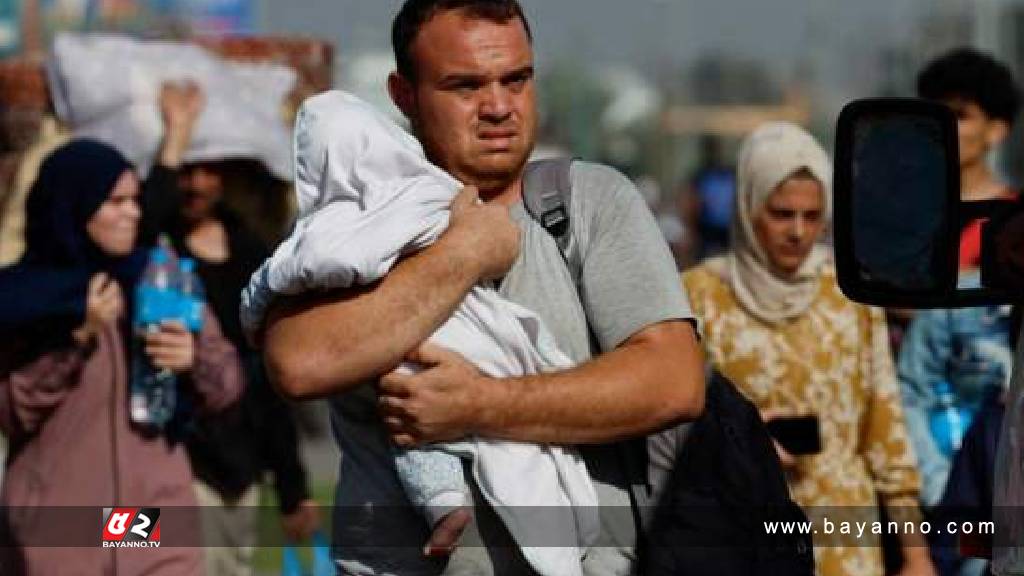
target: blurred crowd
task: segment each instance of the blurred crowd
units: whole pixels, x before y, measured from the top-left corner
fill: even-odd
[[[965,508],[988,511],[973,518],[991,519],[995,454],[1021,321],[1019,308],[1006,305],[950,310],[911,311],[900,309],[870,311],[874,346],[879,355],[869,365],[880,371],[871,378],[877,397],[886,397],[892,411],[884,417],[870,400],[864,414],[888,450],[902,445],[895,461],[916,461],[913,481],[903,486],[882,469],[871,471],[882,502],[910,488],[928,519],[942,518],[942,509]],[[678,252],[681,262],[701,261],[701,265],[683,274],[695,306],[706,324],[704,334],[712,363],[725,370],[758,405],[769,411],[779,404],[791,409],[792,400],[762,380],[764,374],[786,373],[790,386],[799,387],[803,377],[793,380],[793,370],[821,376],[837,366],[814,364],[845,339],[830,335],[838,329],[834,316],[822,314],[819,325],[799,324],[769,331],[774,341],[760,346],[777,348],[780,336],[789,339],[787,348],[796,356],[776,366],[778,352],[760,355],[758,363],[751,363],[752,355],[738,346],[749,347],[764,326],[740,323],[719,300],[724,300],[757,319],[766,320],[757,310],[757,294],[772,284],[767,281],[742,285],[742,268],[725,271],[717,253],[735,254],[750,242],[751,230],[743,222],[745,204],[741,197],[749,188],[749,152],[741,152],[735,169],[724,166],[714,140],[704,143],[704,158],[682,198],[681,213],[695,237]],[[1001,180],[992,167],[990,157],[1006,139],[1016,120],[1020,104],[1020,89],[1007,66],[976,50],[962,47],[931,62],[917,77],[917,97],[945,103],[955,112],[958,124],[962,201],[1017,201],[1019,192]],[[800,503],[821,501],[814,478],[841,473],[838,462],[794,458],[780,449],[782,464],[801,471],[790,478],[794,496]],[[986,560],[960,556],[954,536],[931,537],[932,555],[939,574],[986,574]],[[965,221],[960,242],[960,285],[967,287],[980,285],[981,220]],[[816,414],[819,419],[838,419],[835,424],[820,427],[843,435],[842,423],[866,424],[856,416],[844,415],[845,398],[837,396],[828,401],[830,409]],[[817,210],[803,232],[818,241],[828,242],[827,221],[819,222]],[[801,307],[804,313],[828,304],[829,298],[823,291]],[[861,454],[871,449],[862,430],[845,435],[855,439]],[[857,380],[857,373],[834,376],[845,387]],[[720,285],[719,279],[741,272],[731,280],[732,289]],[[841,445],[844,440],[823,438],[823,446]],[[798,222],[790,231],[792,244],[798,244]],[[770,244],[758,248],[778,261]],[[798,220],[799,211],[786,205],[786,213]],[[788,191],[780,185],[775,192],[781,198]],[[823,573],[845,573],[837,566]],[[774,250],[785,255],[784,241]],[[771,200],[765,210],[772,214]]]
[[[73,563],[116,574],[251,574],[263,491],[270,487],[287,543],[306,543],[322,528],[321,507],[313,497],[292,407],[269,380],[261,352],[246,335],[239,317],[242,292],[281,236],[255,230],[261,221],[285,221],[292,213],[239,213],[287,185],[257,158],[188,158],[206,103],[204,87],[196,82],[163,83],[156,97],[163,136],[146,176],[118,149],[97,139],[63,135],[46,146],[23,203],[4,203],[24,216],[3,215],[3,225],[23,221],[23,253],[0,271],[0,428],[8,445],[2,490],[1,569],[10,574],[57,574]],[[939,519],[946,507],[975,509],[977,522],[991,519],[994,455],[1022,315],[1009,306],[922,311],[882,310],[851,302],[839,290],[829,244],[833,166],[826,148],[801,126],[773,121],[749,134],[734,155],[711,136],[700,141],[701,160],[678,192],[678,216],[686,233],[669,239],[709,368],[726,377],[756,409],[771,433],[802,421],[800,434],[777,433],[772,443],[792,498],[813,522],[843,506],[871,510],[867,518]],[[966,47],[942,56],[920,71],[917,96],[950,105],[958,119],[962,199],[1016,201],[1019,194],[992,170],[987,158],[1005,141],[1020,108],[1020,88],[1004,64]],[[111,553],[103,548],[29,547],[42,528],[30,508],[123,505],[195,508],[203,545]],[[905,534],[814,550],[816,572],[823,575],[899,574],[983,575],[990,568],[955,538]],[[145,294],[137,288],[156,250],[165,250],[177,260],[192,260],[204,289],[205,320],[197,330],[173,319],[144,326],[135,312]],[[140,424],[129,401],[142,370],[175,377],[176,397],[169,422],[156,426]],[[961,278],[975,283],[980,265],[980,222],[966,222],[960,242]],[[229,203],[226,190],[244,188]]]

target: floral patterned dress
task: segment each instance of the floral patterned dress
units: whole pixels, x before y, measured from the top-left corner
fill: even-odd
[[[704,265],[682,275],[695,313],[702,323],[704,343],[711,363],[740,389],[759,409],[788,416],[815,415],[819,421],[823,451],[816,455],[797,457],[797,465],[786,472],[792,496],[814,522],[815,555],[818,574],[825,576],[872,576],[884,574],[879,533],[890,525],[879,523],[877,503],[884,505],[892,521],[915,522],[921,518],[918,509],[919,478],[905,425],[882,311],[851,302],[840,293],[833,268],[823,273],[819,295],[806,313],[782,325],[762,322],[739,305],[729,285]]]

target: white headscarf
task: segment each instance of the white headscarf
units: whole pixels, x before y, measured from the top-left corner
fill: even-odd
[[[777,188],[798,171],[807,170],[821,184],[823,192],[823,218],[826,223],[830,221],[832,212],[832,166],[827,154],[811,135],[796,125],[784,122],[774,122],[762,126],[749,136],[742,146],[737,169],[737,188],[730,251],[726,256],[712,260],[709,265],[728,282],[741,305],[751,314],[767,323],[776,324],[790,320],[804,313],[812,305],[820,287],[820,275],[831,260],[831,252],[827,247],[817,244],[793,276],[782,277],[773,272],[767,253],[758,240],[752,222]]]

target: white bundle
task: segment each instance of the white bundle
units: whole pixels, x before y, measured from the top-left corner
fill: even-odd
[[[201,86],[206,98],[205,107],[193,131],[191,146],[183,159],[188,162],[234,159],[253,159],[261,161],[275,177],[291,181],[290,137],[282,117],[284,100],[295,85],[296,75],[290,68],[275,64],[229,63],[194,44],[160,41],[143,41],[117,35],[62,33],[55,40],[47,74],[57,116],[72,128],[78,136],[95,138],[116,147],[146,175],[154,161],[163,135],[163,125],[159,108],[159,94],[163,83],[191,80]]]

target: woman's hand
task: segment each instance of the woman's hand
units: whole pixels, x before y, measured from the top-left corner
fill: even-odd
[[[931,561],[927,548],[915,548],[913,553],[908,553],[908,549],[904,549],[904,562],[897,576],[937,576],[937,573]]]
[[[168,370],[177,374],[190,371],[194,367],[195,359],[195,337],[180,321],[166,321],[160,324],[159,330],[145,334],[145,351],[156,368]]]
[[[796,458],[783,447],[779,442],[772,438],[772,442],[783,469],[790,469],[795,467],[797,463]]]
[[[85,319],[82,325],[73,331],[72,335],[76,342],[83,346],[89,344],[105,326],[115,323],[123,313],[125,304],[119,284],[106,273],[97,273],[91,277],[88,285],[87,292]]]
[[[903,564],[896,576],[938,576],[932,562],[927,542],[924,537],[917,533],[901,533],[900,538],[901,547],[903,558]]]

